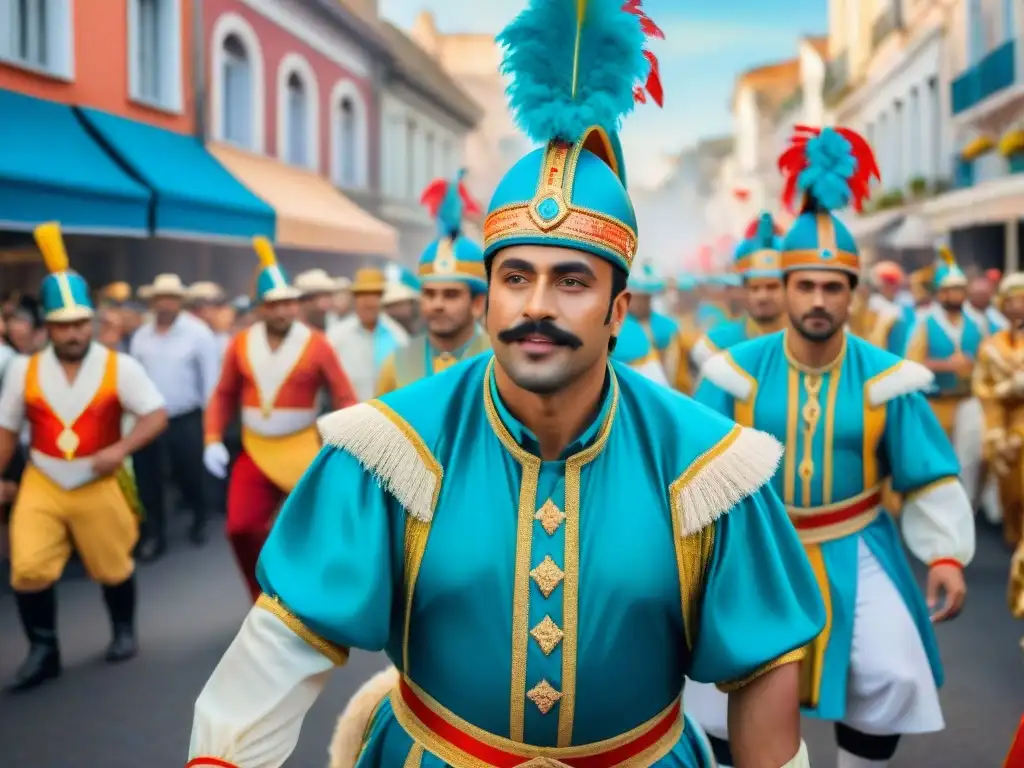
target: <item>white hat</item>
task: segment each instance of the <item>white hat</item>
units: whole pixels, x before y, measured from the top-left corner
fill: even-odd
[[[150,283],[139,287],[136,292],[136,296],[140,299],[145,300],[149,300],[153,295],[152,291],[153,287]]]
[[[201,281],[193,284],[186,289],[186,298],[190,301],[197,302],[201,301],[208,302],[214,302],[219,301],[223,298],[224,294],[219,285],[209,281]]]
[[[397,282],[389,282],[381,299],[381,303],[385,306],[404,301],[411,300],[417,300],[421,297],[418,292],[403,283]]]
[[[332,278],[322,269],[313,269],[301,273],[297,275],[293,282],[294,287],[301,291],[304,297],[317,294],[332,293],[338,290],[336,281]]]
[[[347,277],[342,276],[340,277],[334,278],[334,292],[348,291],[351,289],[352,283],[351,279]]]
[[[186,288],[181,279],[178,275],[170,273],[165,273],[157,276],[149,287],[149,297],[168,296],[184,297],[186,294]]]

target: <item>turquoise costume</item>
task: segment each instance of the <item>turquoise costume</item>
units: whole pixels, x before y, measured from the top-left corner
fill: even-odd
[[[465,193],[461,185],[462,171],[453,182],[433,181],[427,191],[435,191],[436,205],[432,206],[437,222],[439,236],[425,248],[419,260],[418,275],[408,277],[418,283],[465,284],[473,295],[486,294],[487,280],[482,248],[461,233],[465,204]],[[474,323],[474,332],[471,338],[456,350],[443,350],[435,348],[426,332],[413,336],[405,346],[397,349],[385,360],[378,375],[376,394],[379,396],[440,372],[463,360],[490,349],[490,342],[481,328]]]
[[[749,236],[740,242],[734,254],[734,273],[743,283],[751,279],[783,279],[780,261],[780,239],[776,235],[775,224],[770,214],[765,211],[748,229]],[[715,354],[743,341],[761,336],[766,332],[749,316],[745,315],[718,323],[709,328],[693,347],[691,357],[695,366],[698,370]]]
[[[650,344],[663,361],[668,355],[679,331],[679,325],[673,318],[652,309],[648,321],[636,320],[649,339]],[[664,292],[666,285],[665,280],[659,276],[655,267],[651,262],[643,262],[638,269],[631,270],[628,281],[628,289],[633,293],[652,297]]]
[[[696,313],[697,324],[705,331],[730,319],[730,313],[721,303],[707,299],[699,301]],[[703,282],[704,286],[719,290],[741,286],[741,281],[739,275],[728,273],[708,276]]]
[[[302,292],[290,284],[288,277],[278,263],[273,246],[268,239],[258,236],[253,239],[253,247],[260,262],[261,267],[257,277],[255,294],[256,302],[261,303],[296,300],[301,297]]]
[[[739,426],[612,360],[595,416],[557,460],[541,460],[537,438],[509,411],[498,389],[495,357],[485,354],[375,400],[341,410],[320,420],[325,446],[283,508],[260,558],[259,577],[265,593],[197,702],[192,754],[231,760],[242,768],[284,759],[329,664],[344,662],[349,647],[385,651],[396,667],[396,684],[369,714],[358,768],[566,765],[596,768],[707,768],[714,763],[699,728],[680,712],[684,676],[735,687],[794,659],[823,626],[823,608],[812,573],[769,481],[782,452],[774,438]],[[510,245],[563,246],[606,260],[627,274],[636,252],[636,224],[624,181],[615,130],[648,72],[638,5],[599,0],[578,4],[534,0],[501,35],[514,115],[543,147],[525,156],[499,184],[485,221],[485,259]],[[243,689],[264,685],[267,677],[284,678],[260,699]],[[268,718],[268,702],[283,700],[281,689],[301,691]],[[234,672],[255,658],[259,666],[243,686]],[[275,663],[256,647],[287,648],[289,656]],[[197,756],[192,768],[222,764]],[[806,767],[806,747],[790,765]]]
[[[924,562],[968,562],[973,555],[973,520],[969,502],[956,480],[960,468],[951,447],[922,393],[932,382],[931,372],[843,331],[843,347],[833,363],[815,371],[800,364],[789,352],[789,330],[738,344],[707,362],[695,399],[740,423],[770,432],[786,445],[782,470],[772,480],[803,543],[826,602],[826,628],[811,644],[802,667],[801,696],[807,715],[842,722],[871,734],[925,732],[943,727],[935,688],[943,682],[943,673],[929,611],[907,561],[895,521],[881,508],[883,482],[890,478],[894,489],[908,497],[901,522],[909,549]],[[874,161],[859,136],[843,129],[823,128],[801,145],[801,163],[796,171],[804,200],[802,211],[780,246],[784,271],[825,270],[857,274],[860,266],[856,243],[832,211],[856,198],[854,171],[869,172]],[[907,632],[892,641],[882,628],[886,621],[904,621]],[[887,652],[897,669],[881,667]],[[858,684],[861,674],[874,674],[871,683]],[[894,676],[887,682],[880,678],[879,669]],[[697,717],[712,732],[705,714]]]

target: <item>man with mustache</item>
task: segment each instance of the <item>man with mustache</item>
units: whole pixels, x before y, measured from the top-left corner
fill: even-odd
[[[743,282],[746,299],[746,315],[722,323],[708,330],[690,352],[697,371],[715,354],[745,340],[781,330],[785,325],[782,274],[779,264],[779,240],[776,226],[770,214],[765,212],[747,228],[746,237],[736,248],[734,270]]]
[[[731,687],[737,752],[747,768],[807,767],[799,732],[796,661],[825,618],[814,580],[782,506],[767,484],[781,455],[775,439],[732,422],[608,359],[629,310],[628,274],[637,250],[636,224],[615,131],[648,70],[637,2],[589,0],[583,25],[573,3],[532,2],[503,33],[513,112],[539,144],[500,181],[485,219],[486,325],[494,351],[376,399],[325,417],[320,425],[327,445],[288,500],[261,555],[260,576],[265,592],[197,701],[191,766],[279,766],[295,744],[303,716],[349,648],[386,649],[397,669],[355,726],[348,755],[361,768],[433,765],[622,765],[703,768],[711,763],[699,729],[680,712],[684,675]],[[566,45],[565,29],[578,29],[580,51],[608,50],[601,67],[579,66],[578,90],[570,90],[572,45]],[[563,67],[550,103],[536,83]],[[538,45],[564,59],[537,58]]]
[[[135,616],[136,598],[133,551],[138,538],[137,497],[127,458],[166,429],[168,418],[163,397],[137,360],[95,342],[93,336],[94,312],[87,283],[71,269],[58,224],[50,223],[38,226],[35,237],[49,272],[40,290],[49,346],[30,357],[17,357],[6,370],[0,400],[0,474],[11,462],[26,424],[31,434],[28,459],[11,516],[11,579],[20,618],[30,646],[28,655],[16,672],[9,690],[26,691],[60,675],[62,668],[56,625],[56,586],[74,548],[91,578],[100,584],[113,631],[105,656],[107,663],[125,662],[136,654]],[[122,417],[133,415],[135,424],[125,430]]]
[[[461,233],[464,203],[456,182],[451,182],[456,198],[447,205],[432,206],[432,212],[437,220],[440,236],[425,249],[419,260],[418,275],[421,284],[419,301],[421,315],[426,325],[426,332],[412,337],[408,345],[392,353],[382,364],[377,386],[378,397],[449,368],[456,363],[490,349],[490,341],[478,324],[478,318],[482,317],[487,288],[482,248]],[[432,188],[447,182],[434,181]]]
[[[801,695],[807,716],[835,721],[840,768],[875,768],[889,764],[902,734],[935,732],[944,727],[937,689],[944,677],[932,624],[956,617],[965,598],[963,568],[975,555],[974,519],[951,446],[924,397],[934,378],[924,366],[904,360],[844,331],[861,266],[855,241],[833,211],[852,203],[858,208],[877,171],[871,149],[859,135],[845,128],[800,129],[779,162],[787,177],[787,207],[801,194],[800,214],[780,244],[790,328],[784,332],[742,343],[708,361],[695,398],[743,424],[766,430],[785,442],[783,469],[774,479],[819,581],[829,617],[825,630],[811,643],[801,669]],[[699,685],[687,705],[716,740],[719,765],[734,765],[727,751],[726,703],[719,693]],[[888,477],[906,500],[902,515],[903,542],[893,518],[881,508],[881,483]],[[922,596],[904,553],[903,543],[929,568],[926,596]]]

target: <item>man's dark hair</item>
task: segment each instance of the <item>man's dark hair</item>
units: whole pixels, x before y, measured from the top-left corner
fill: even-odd
[[[843,272],[849,279],[851,290],[856,290],[859,284],[859,276],[847,272]],[[789,281],[792,273],[785,273],[783,279],[784,286],[788,286]]]
[[[623,270],[617,266],[613,266],[612,277],[612,285],[606,317],[604,321],[606,325],[610,323],[615,300],[622,292],[626,290],[628,281],[628,274]],[[490,286],[492,275],[493,255],[485,259],[485,268],[488,287]],[[613,336],[609,338],[608,349],[609,355],[613,352],[617,344],[617,337]],[[485,313],[489,302],[489,294],[485,299]]]

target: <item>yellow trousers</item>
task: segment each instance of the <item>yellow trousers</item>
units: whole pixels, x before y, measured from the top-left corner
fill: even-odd
[[[14,590],[27,592],[45,589],[58,581],[72,553],[72,547],[77,550],[89,575],[100,584],[113,586],[124,582],[134,571],[133,549],[138,539],[138,521],[115,476],[104,477],[71,491],[62,488],[30,464],[24,472],[10,520],[11,584]]]

